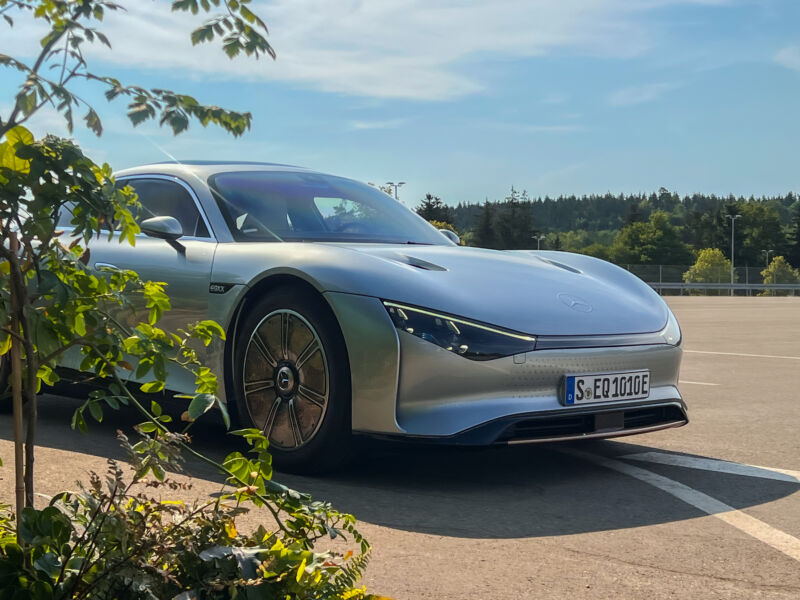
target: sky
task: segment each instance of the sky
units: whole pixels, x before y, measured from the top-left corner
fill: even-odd
[[[299,165],[368,182],[406,181],[399,198],[412,207],[428,192],[450,203],[503,199],[512,186],[534,197],[574,194],[651,192],[662,186],[684,195],[694,192],[761,196],[800,190],[800,1],[791,0],[281,0],[253,3],[254,10],[267,21],[278,60],[229,59],[215,46],[191,48],[189,33],[203,18],[171,13],[167,0],[121,0],[127,12],[107,17],[100,29],[110,38],[114,51],[92,50],[87,54],[94,71],[134,84],[189,93],[205,103],[253,113],[253,128],[238,140],[220,131],[195,125],[178,137],[152,124],[134,128],[126,121],[124,101],[106,102],[99,88],[82,86],[79,92],[96,105],[106,128],[101,139],[78,127],[72,136],[96,159],[120,168],[167,159],[261,160]],[[12,29],[0,21],[0,53],[22,58],[34,56],[40,30],[19,18]],[[0,70],[0,115],[7,115],[20,74]],[[34,132],[67,135],[58,116],[46,111],[30,125]]]

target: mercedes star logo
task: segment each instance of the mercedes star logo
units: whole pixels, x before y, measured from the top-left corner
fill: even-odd
[[[560,301],[570,308],[579,312],[587,313],[592,311],[593,309],[591,305],[580,297],[570,294],[562,292],[563,293],[556,294]]]

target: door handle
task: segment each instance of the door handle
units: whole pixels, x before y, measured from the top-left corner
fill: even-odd
[[[94,265],[95,269],[108,268],[116,270],[121,270],[115,265],[110,263],[102,262],[95,262]]]

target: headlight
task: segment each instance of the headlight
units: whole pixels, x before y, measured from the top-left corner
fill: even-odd
[[[504,330],[419,308],[403,305],[388,301],[383,302],[395,326],[399,329],[471,360],[489,360],[535,350],[536,337]]]
[[[672,311],[669,311],[669,318],[666,327],[662,330],[661,334],[666,343],[676,346],[680,345],[682,340],[682,334],[677,320]]]

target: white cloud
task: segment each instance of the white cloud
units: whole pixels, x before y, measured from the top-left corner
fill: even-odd
[[[398,128],[409,122],[409,119],[397,118],[398,119],[376,120],[360,120],[350,121],[348,124],[349,129],[356,130],[394,129]]]
[[[800,71],[800,47],[796,46],[789,46],[780,50],[773,58],[775,62],[782,66],[793,70]]]
[[[609,103],[613,106],[628,106],[653,101],[665,93],[679,87],[673,83],[651,83],[647,84],[626,87],[612,93],[609,98]]]
[[[559,52],[580,53],[593,56],[630,57],[647,51],[657,34],[646,18],[647,11],[671,4],[718,4],[728,0],[437,0],[338,0],[280,0],[255,4],[255,10],[265,17],[272,33],[271,40],[278,53],[278,61],[238,59],[230,62],[216,46],[191,48],[187,34],[202,18],[189,23],[186,14],[171,14],[168,2],[124,1],[128,13],[108,14],[100,29],[111,38],[115,51],[101,54],[107,60],[127,67],[175,71],[209,80],[282,80],[329,92],[378,98],[444,100],[484,91],[486,82],[468,72],[467,63],[485,55],[516,58]],[[0,52],[9,51],[33,36],[21,18],[15,28],[0,41]]]

